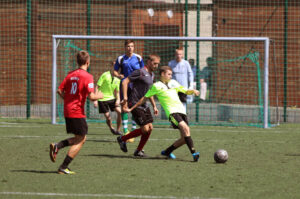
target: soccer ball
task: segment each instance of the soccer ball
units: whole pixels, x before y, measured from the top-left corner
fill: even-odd
[[[228,159],[228,155],[227,151],[223,149],[221,149],[217,150],[214,154],[214,159],[216,163],[225,163]]]

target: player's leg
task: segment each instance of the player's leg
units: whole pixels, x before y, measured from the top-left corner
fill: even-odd
[[[60,166],[58,170],[58,173],[63,174],[74,174],[74,172],[70,171],[70,169],[68,167],[69,165],[72,161],[77,155],[81,149],[86,139],[86,135],[75,135],[75,137],[69,139],[69,143],[71,147],[70,148],[63,162]]]
[[[104,115],[106,119],[106,123],[108,127],[109,127],[111,131],[113,130],[112,121],[111,117],[109,112],[105,112],[107,113],[104,113]]]
[[[184,120],[179,123],[179,127],[178,125],[181,135],[181,139],[183,138],[185,143],[186,143],[193,157],[194,161],[198,161],[198,160],[200,156],[198,151],[197,153],[194,147],[194,144],[190,134],[190,129],[187,123],[184,118]]]
[[[121,117],[123,129],[124,134],[128,133],[128,114],[123,112],[121,113]]]
[[[131,125],[132,123],[131,131],[135,130],[137,127],[137,125],[133,118],[132,116],[132,118]]]
[[[120,132],[121,135],[121,126],[122,122],[121,115],[121,110],[120,106],[116,106],[115,109],[115,111],[117,115],[117,122],[116,120],[117,124],[117,132]]]
[[[67,133],[71,133],[74,134],[74,137],[68,139],[68,143],[70,147],[69,151],[60,167],[59,166],[58,173],[63,174],[75,174],[68,167],[68,166],[76,156],[82,147],[86,139],[86,135],[88,132],[88,127],[85,118],[66,118],[66,125]]]
[[[57,143],[51,143],[50,146],[50,158],[52,162],[55,162],[56,161],[56,157],[58,153],[59,150],[67,146],[69,146],[69,144],[68,139],[64,139],[66,140],[63,140]]]
[[[141,128],[142,132],[140,141],[138,146],[135,152],[134,151],[134,156],[143,157],[147,157],[147,155],[145,154],[143,149],[149,138],[153,129],[153,127],[152,123],[148,123],[148,124],[141,126]]]

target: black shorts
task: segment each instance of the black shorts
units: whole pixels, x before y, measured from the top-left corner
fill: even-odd
[[[153,118],[149,107],[145,108],[140,106],[138,107],[133,110],[132,111],[132,115],[135,122],[140,126],[141,126],[145,125],[149,123],[153,123]]]
[[[174,129],[179,129],[179,127],[178,127],[180,122],[183,121],[188,125],[188,122],[187,115],[180,113],[172,113],[174,114],[170,114],[169,119],[169,120],[171,123]]]
[[[66,125],[66,129],[67,133],[69,133],[79,135],[86,135],[88,132],[88,127],[85,118],[65,118]]]
[[[114,100],[102,101],[98,101],[98,107],[99,113],[106,113],[110,111],[108,110],[113,111],[114,111],[116,107],[115,105],[116,101],[116,99],[112,99]]]

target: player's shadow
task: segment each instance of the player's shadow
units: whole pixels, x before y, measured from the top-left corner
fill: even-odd
[[[100,157],[113,158],[119,158],[130,159],[147,160],[159,160],[176,161],[180,161],[187,162],[186,160],[180,159],[170,160],[165,157],[161,156],[154,156],[142,157],[138,157],[130,155],[120,155],[104,154],[89,154],[84,156],[96,157]]]
[[[116,143],[116,140],[110,140],[102,139],[96,140],[92,139],[94,140],[86,140],[86,142],[94,142],[107,143]]]
[[[291,157],[295,156],[293,157],[297,156],[300,156],[300,152],[299,154],[295,153],[291,153],[287,154],[284,155],[288,156],[293,156]]]
[[[48,171],[34,170],[11,170],[11,172],[17,172],[30,173],[45,174],[49,174],[53,173],[57,174],[57,171]]]

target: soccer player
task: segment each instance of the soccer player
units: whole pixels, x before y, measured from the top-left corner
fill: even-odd
[[[134,41],[132,40],[125,40],[124,44],[125,48],[125,54],[122,55],[117,58],[114,67],[114,76],[115,76],[121,79],[122,82],[125,78],[126,78],[135,70],[136,70],[140,69],[144,67],[144,63],[142,57],[134,52]],[[121,114],[122,118],[122,122],[124,134],[128,133],[128,114],[123,112]],[[136,125],[133,119],[132,121],[132,130],[136,129]],[[123,96],[122,89],[120,89],[120,99],[123,100]],[[133,142],[135,140],[130,138],[129,142]],[[129,87],[128,92],[130,92],[131,86],[130,84]],[[122,87],[121,85],[120,83],[120,87]]]
[[[200,94],[198,90],[188,90],[177,82],[177,81],[172,79],[172,69],[168,66],[162,66],[159,71],[160,77],[160,81],[154,83],[152,87],[148,91],[136,104],[126,111],[128,112],[132,111],[137,107],[144,103],[149,97],[157,96],[158,99],[165,111],[167,116],[172,125],[174,129],[179,129],[181,137],[177,140],[170,146],[166,149],[161,152],[161,154],[175,160],[176,156],[172,152],[176,149],[185,144],[187,145],[192,155],[194,162],[198,161],[199,157],[200,157],[199,152],[196,152],[190,133],[190,129],[188,125],[188,121],[184,107],[180,100],[178,96],[178,92],[181,92],[185,94],[189,95],[193,94],[198,95]]]
[[[122,102],[123,104],[123,109],[125,110],[129,107],[131,107],[137,103],[146,93],[150,87],[153,83],[153,79],[154,75],[153,72],[157,69],[160,62],[160,56],[152,54],[147,59],[147,64],[144,68],[134,71],[122,82],[124,98]],[[141,138],[138,146],[134,153],[134,156],[143,157],[147,157],[143,150],[144,146],[148,140],[153,128],[152,124],[153,118],[150,109],[147,104],[144,104],[135,108],[132,112],[133,117],[135,121],[140,127],[123,136],[119,136],[117,139],[121,149],[123,152],[127,152],[127,148],[126,143],[127,140],[141,135]],[[153,97],[151,97],[150,100],[154,110],[154,114],[157,115],[158,111]],[[127,96],[127,91],[129,83],[132,83],[131,93]]]
[[[184,54],[182,49],[176,49],[175,52],[175,59],[170,61],[168,64],[171,68],[173,73],[173,79],[180,83],[180,85],[184,86],[187,90],[188,87],[191,91],[193,88],[193,83],[194,79],[193,72],[191,68],[190,63],[184,59],[183,58]],[[186,109],[187,95],[183,93],[179,92],[179,94],[178,92],[179,98],[183,104],[186,111]]]
[[[103,97],[103,94],[100,92],[94,92],[94,83],[93,76],[87,72],[87,70],[90,64],[90,57],[87,51],[80,51],[76,57],[79,68],[75,70],[68,73],[68,74],[58,88],[57,92],[64,100],[64,114],[66,125],[66,129],[67,133],[74,134],[74,137],[63,140],[58,143],[50,143],[50,159],[54,162],[56,161],[56,157],[59,150],[65,147],[70,146],[70,148],[63,162],[60,166],[58,170],[58,174],[72,174],[76,173],[72,171],[67,167],[76,156],[82,147],[86,139],[86,136],[88,132],[88,127],[86,122],[84,108],[85,103],[87,96],[91,101],[97,100]]]
[[[113,77],[111,73],[111,71],[105,71],[100,77],[97,83],[98,88],[95,89],[97,89],[103,93],[103,98],[98,100],[99,101],[94,101],[94,107],[98,107],[100,115],[102,112],[106,118],[106,122],[112,134],[117,135],[123,135],[120,131],[121,127],[121,111],[119,93],[120,81],[117,77]],[[110,110],[111,112],[115,111],[117,114],[117,130],[114,129],[112,124],[112,120],[110,114]]]

